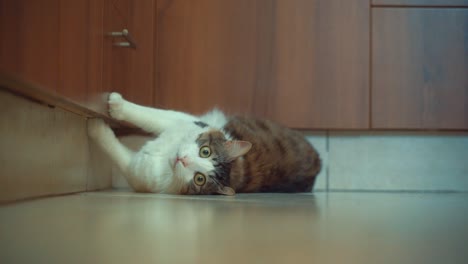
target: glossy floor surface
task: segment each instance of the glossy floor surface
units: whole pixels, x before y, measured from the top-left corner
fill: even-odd
[[[468,263],[468,194],[459,193],[431,194],[393,193],[341,193],[237,195],[233,197],[215,196],[178,196],[130,193],[126,192],[96,192],[36,200],[0,206],[0,263]]]

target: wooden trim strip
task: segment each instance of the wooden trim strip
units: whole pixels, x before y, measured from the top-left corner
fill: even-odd
[[[54,107],[56,106],[79,115],[87,117],[93,117],[110,118],[107,116],[89,109],[78,104],[64,97],[53,91],[48,91],[38,85],[20,79],[11,75],[3,74],[5,73],[0,72],[0,88],[8,90],[13,93],[27,98],[37,102],[43,103],[50,106]]]
[[[113,127],[120,128],[120,127],[133,128],[135,127],[127,123],[118,121],[107,115],[94,111],[71,100],[53,91],[49,91],[40,86],[11,75],[0,72],[0,89],[9,91],[14,94],[25,98],[40,104],[44,104],[50,107],[58,107],[65,110],[87,118],[101,118],[105,120]]]

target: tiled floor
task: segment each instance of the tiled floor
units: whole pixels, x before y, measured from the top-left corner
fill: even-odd
[[[465,263],[468,258],[468,193],[341,193],[237,195],[233,197],[217,196],[178,196],[130,193],[126,192],[97,192],[29,201],[0,207],[0,263]]]

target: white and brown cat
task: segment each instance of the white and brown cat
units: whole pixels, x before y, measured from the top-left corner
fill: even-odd
[[[123,172],[129,184],[135,191],[177,194],[219,194],[232,195],[238,192],[308,192],[312,190],[316,178],[321,168],[321,162],[317,152],[300,133],[281,126],[270,121],[240,116],[227,116],[218,110],[214,110],[202,116],[197,117],[181,112],[144,107],[124,100],[119,93],[111,93],[108,101],[110,114],[113,118],[131,123],[155,135],[155,139],[147,142],[138,152],[134,152],[120,143],[109,126],[100,119],[90,119],[88,123],[88,133],[111,158]]]

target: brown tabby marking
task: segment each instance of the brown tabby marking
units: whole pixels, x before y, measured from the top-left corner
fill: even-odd
[[[237,192],[311,192],[315,179],[321,168],[321,161],[317,152],[305,139],[301,133],[286,128],[267,120],[262,120],[243,117],[232,117],[223,129],[235,139],[248,141],[253,144],[252,148],[243,158],[239,158],[233,162],[230,177],[230,186]]]

